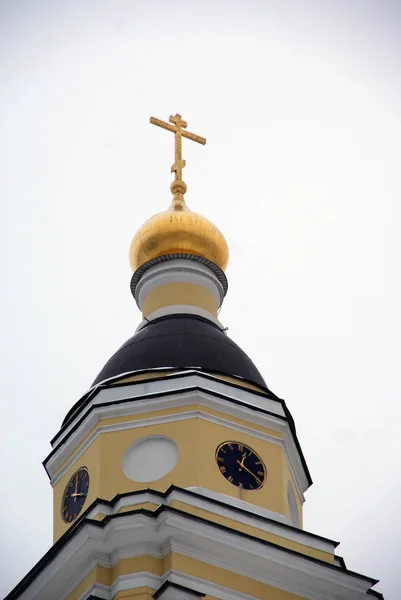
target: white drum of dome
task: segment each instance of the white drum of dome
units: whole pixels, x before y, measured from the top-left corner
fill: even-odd
[[[129,446],[125,452],[122,459],[122,468],[126,476],[130,479],[137,482],[150,482],[161,478],[171,471],[177,463],[178,457],[178,449],[174,441],[169,437],[158,435],[151,435],[139,439]]]

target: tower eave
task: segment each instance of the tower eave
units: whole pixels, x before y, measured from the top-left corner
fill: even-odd
[[[218,598],[233,591],[239,600],[246,600],[249,596],[231,588],[233,578],[252,576],[268,592],[272,590],[299,591],[300,597],[320,596],[324,591],[325,597],[345,597],[357,600],[367,595],[382,598],[382,594],[370,589],[379,581],[349,570],[340,562],[319,559],[299,551],[293,550],[175,508],[164,503],[175,490],[167,490],[164,499],[151,490],[143,490],[142,495],[155,494],[161,503],[155,511],[142,508],[125,512],[112,512],[119,499],[108,502],[96,500],[97,507],[108,514],[97,520],[90,517],[93,506],[59,540],[7,596],[4,600],[53,600],[57,597],[65,597],[82,582],[90,566],[86,558],[95,554],[116,558],[107,564],[111,567],[117,564],[122,550],[125,557],[134,556],[145,546],[154,557],[162,559],[169,554],[173,557],[177,551],[181,557],[195,558],[204,569],[209,565],[225,574],[223,587],[216,576],[203,579],[193,574],[183,561],[181,569],[170,570],[165,577],[149,572],[145,584],[156,592],[166,580]],[[300,532],[313,545],[334,544],[329,540]],[[144,583],[138,573],[132,572],[130,582],[133,589]],[[85,591],[86,595],[96,593],[97,586],[95,581]],[[105,561],[100,558],[95,562],[105,565]],[[226,558],[223,566],[221,562],[222,554]],[[107,592],[111,594],[112,586],[107,586]]]

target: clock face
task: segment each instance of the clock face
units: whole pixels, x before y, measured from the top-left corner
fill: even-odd
[[[241,443],[233,441],[228,441],[221,444],[216,451],[216,461],[220,471],[227,480],[234,485],[247,490],[256,490],[262,487],[266,478],[266,469],[262,460],[251,448]]]
[[[78,516],[85,502],[88,493],[89,485],[89,474],[86,467],[81,467],[71,478],[65,489],[62,501],[62,517],[65,522],[70,523]]]

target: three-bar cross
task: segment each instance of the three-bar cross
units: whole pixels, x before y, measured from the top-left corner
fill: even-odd
[[[204,145],[206,144],[206,139],[193,133],[186,131],[187,123],[182,119],[181,115],[177,114],[174,116],[169,116],[169,123],[153,117],[150,118],[150,122],[175,134],[175,161],[171,168],[171,172],[175,172],[175,180],[182,181],[182,169],[186,166],[186,161],[182,159],[182,137],[183,137]]]

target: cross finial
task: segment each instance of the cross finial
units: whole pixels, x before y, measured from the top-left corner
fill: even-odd
[[[175,179],[170,187],[173,194],[173,208],[181,211],[184,207],[184,195],[187,188],[185,183],[182,179],[182,169],[186,166],[186,161],[182,159],[182,136],[205,146],[206,139],[193,133],[186,131],[187,123],[182,118],[180,114],[169,117],[169,123],[153,117],[150,118],[150,122],[175,134],[175,160],[170,171],[175,173]]]

